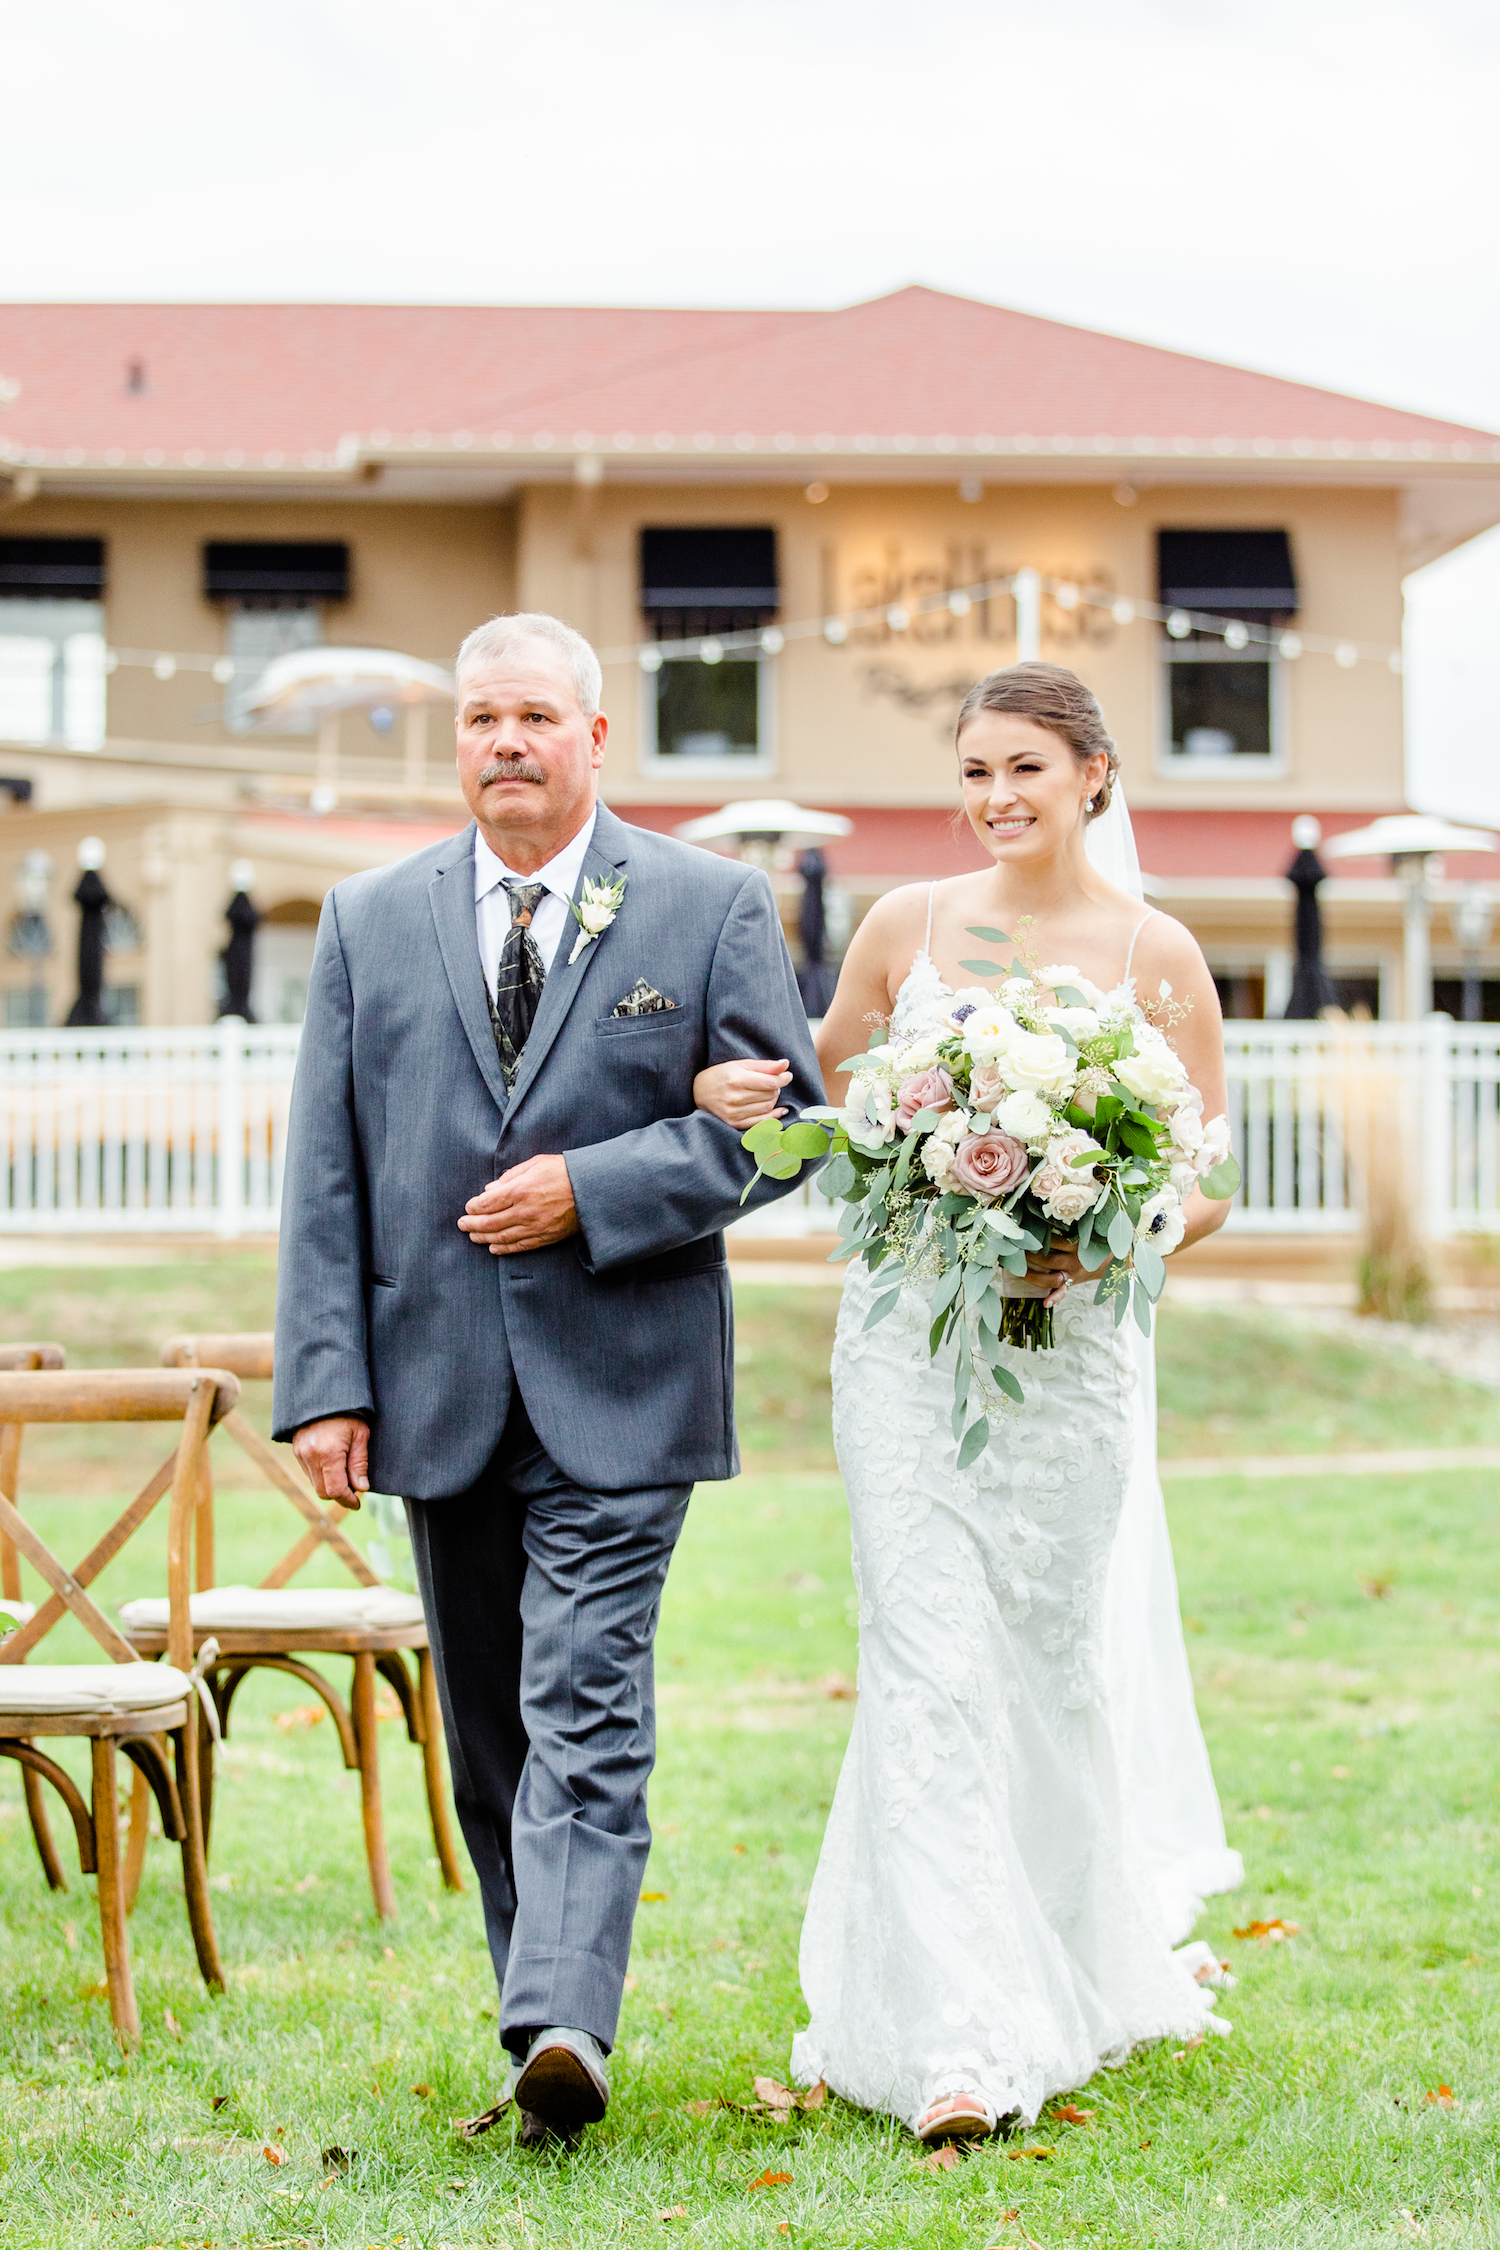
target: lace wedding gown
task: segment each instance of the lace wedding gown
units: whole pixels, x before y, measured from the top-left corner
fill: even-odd
[[[971,1468],[959,1473],[951,1424],[951,1347],[930,1361],[926,1299],[913,1290],[868,1334],[863,1325],[876,1291],[866,1267],[853,1264],[843,1294],[833,1361],[835,1441],[850,1505],[860,1612],[859,1703],[806,1913],[799,1966],[812,2021],[793,2041],[792,2073],[913,2125],[943,2095],[967,2089],[1030,2124],[1050,2095],[1076,2087],[1141,2041],[1225,2028],[1181,1957],[1135,1825],[1105,1667],[1103,1618],[1111,1555],[1136,1443],[1134,1356],[1109,1307],[1074,1289],[1055,1313],[1056,1349],[1038,1354],[1002,1346],[1025,1389],[1025,1403]],[[891,1035],[912,1041],[945,1017],[949,992],[924,949],[901,988]]]

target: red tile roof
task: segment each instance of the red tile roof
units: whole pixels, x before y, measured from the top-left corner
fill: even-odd
[[[650,450],[659,434],[685,444],[857,447],[863,437],[884,450],[995,447],[1122,450],[1237,442],[1248,448],[1500,458],[1492,434],[914,286],[874,301],[827,313],[325,305],[0,305],[0,377],[21,387],[0,413],[0,447],[7,453],[162,455],[333,457],[342,439],[491,448],[497,436],[516,449],[609,450],[625,438]],[[140,362],[143,388],[130,390],[131,363]]]

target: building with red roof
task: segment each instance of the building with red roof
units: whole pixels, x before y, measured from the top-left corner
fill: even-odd
[[[0,997],[12,1024],[67,1010],[76,840],[100,836],[118,913],[108,978],[121,1020],[196,1021],[212,1014],[232,863],[252,859],[263,928],[260,1012],[295,1014],[320,896],[340,874],[414,848],[465,817],[437,744],[353,712],[319,738],[261,732],[246,699],[276,653],[325,643],[389,647],[440,664],[484,615],[535,606],[569,618],[602,650],[612,731],[605,792],[624,817],[669,829],[726,800],[779,796],[848,815],[852,831],[827,848],[836,928],[884,888],[979,864],[978,845],[954,821],[953,715],[966,687],[1032,641],[1095,688],[1116,737],[1153,893],[1194,928],[1235,1011],[1279,1013],[1289,981],[1291,817],[1346,830],[1402,806],[1401,577],[1500,520],[1500,436],[920,288],[830,312],[302,305],[0,307],[0,807],[0,885],[36,897],[46,854],[51,955],[11,953],[0,967]],[[1389,865],[1344,862],[1325,890],[1331,964],[1348,998],[1400,1012],[1400,896]],[[1459,962],[1443,899],[1487,865],[1447,867],[1433,935],[1440,1002]],[[1015,593],[1016,572],[1037,573],[1035,605]]]

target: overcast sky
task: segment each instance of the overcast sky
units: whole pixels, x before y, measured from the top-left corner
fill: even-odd
[[[485,0],[134,0],[52,0],[5,16],[5,123],[0,138],[0,299],[325,299],[817,306],[845,303],[915,281],[1500,429],[1500,327],[1493,144],[1500,107],[1500,12],[1487,0],[1071,0],[1064,9],[997,0]],[[1500,734],[1491,682],[1500,564],[1498,533],[1410,583],[1412,788],[1419,803],[1500,822]]]

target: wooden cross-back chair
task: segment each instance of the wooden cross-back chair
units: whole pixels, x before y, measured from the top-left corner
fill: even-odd
[[[333,1720],[346,1768],[359,1773],[366,1854],[375,1909],[382,1920],[394,1916],[396,1907],[384,1832],[377,1739],[376,1682],[380,1676],[396,1691],[409,1740],[421,1748],[428,1811],[443,1884],[454,1892],[464,1887],[452,1839],[440,1745],[442,1729],[425,1623],[418,1598],[386,1587],[340,1527],[348,1511],[317,1497],[295,1468],[235,1408],[223,1417],[222,1428],[304,1519],[306,1529],[255,1588],[218,1586],[213,1571],[213,1485],[207,1451],[200,1460],[197,1511],[197,1586],[190,1603],[195,1639],[215,1638],[219,1654],[207,1671],[223,1731],[227,1732],[235,1692],[253,1669],[273,1669],[295,1676],[319,1698]],[[174,1367],[225,1366],[243,1381],[269,1381],[274,1364],[271,1334],[199,1335],[171,1337],[162,1349],[163,1364]],[[164,1648],[165,1608],[160,1602],[131,1602],[122,1607],[122,1622],[133,1647],[144,1656]],[[287,1583],[325,1545],[357,1581],[352,1590],[297,1589]],[[323,1673],[306,1660],[314,1655],[349,1655],[354,1666],[347,1707]],[[132,1868],[140,1862],[148,1804],[144,1784],[133,1794],[131,1836]],[[203,1759],[204,1829],[211,1827],[211,1762]],[[414,1681],[406,1657],[415,1659]]]
[[[0,1753],[57,1790],[72,1818],[83,1873],[95,1873],[111,2017],[122,2046],[136,2042],[140,2028],[129,1959],[125,1872],[119,1829],[117,1758],[122,1749],[157,1801],[165,1835],[181,1845],[187,1911],[200,1971],[210,1988],[223,1988],[223,1975],[211,1918],[200,1817],[200,1739],[189,1608],[193,1538],[203,1455],[210,1428],[234,1405],[239,1385],[233,1375],[217,1369],[66,1372],[47,1366],[30,1372],[0,1371],[0,1431],[4,1432],[5,1489],[0,1494],[0,1531],[51,1590],[28,1618],[0,1643]],[[80,1562],[70,1570],[53,1554],[15,1504],[19,1441],[26,1424],[176,1422],[182,1429],[172,1452]],[[166,1665],[145,1663],[86,1590],[169,1492]],[[27,1663],[33,1651],[68,1614],[80,1622],[110,1661],[93,1665]],[[36,1747],[37,1737],[85,1737],[91,1744],[91,1789],[87,1801],[65,1769]],[[42,1813],[33,1820],[49,1881],[63,1882]]]
[[[32,1766],[21,1764],[24,1797],[29,1821],[49,1887],[57,1891],[67,1887],[47,1823],[42,1777]],[[0,1371],[31,1372],[62,1370],[66,1363],[65,1347],[53,1342],[36,1342],[0,1346]],[[33,1612],[32,1606],[23,1602],[19,1554],[8,1534],[0,1527],[0,1596],[7,1614],[20,1623],[28,1622]],[[17,1496],[22,1427],[15,1423],[0,1425],[0,1492],[14,1503]]]

